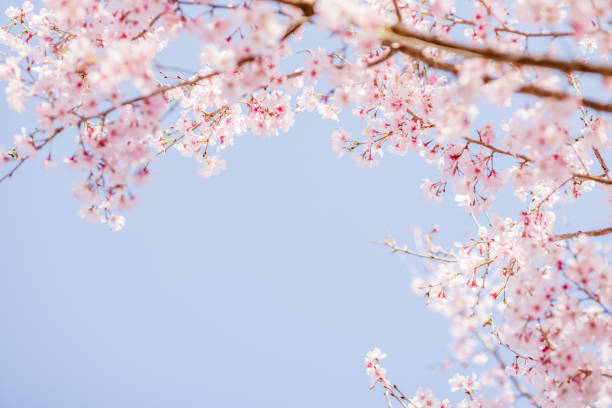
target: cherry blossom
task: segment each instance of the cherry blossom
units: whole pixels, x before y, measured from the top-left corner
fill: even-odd
[[[38,160],[46,170],[62,164],[74,172],[73,196],[82,203],[77,215],[117,232],[127,223],[123,213],[137,205],[139,187],[154,180],[152,168],[166,155],[177,154],[195,161],[203,178],[222,177],[226,167],[236,165],[224,156],[226,148],[240,148],[240,137],[281,137],[292,130],[298,116],[310,112],[323,120],[343,122],[344,115],[353,115],[363,128],[346,130],[341,122],[331,134],[331,151],[341,158],[346,154],[362,167],[384,165],[388,154],[427,162],[432,169],[420,186],[426,198],[440,203],[446,195],[474,219],[474,232],[447,249],[434,243],[439,229],[418,237],[416,250],[386,238],[390,250],[423,259],[423,274],[415,279],[414,289],[425,298],[429,307],[449,320],[453,366],[447,397],[422,388],[409,398],[390,380],[381,364],[384,354],[376,348],[366,356],[366,370],[373,386],[382,388],[388,403],[408,407],[450,407],[449,399],[462,393],[458,407],[512,407],[521,400],[537,407],[610,406],[612,391],[612,271],[609,248],[602,242],[612,231],[610,214],[601,210],[601,228],[565,231],[558,212],[560,205],[569,205],[596,191],[608,197],[604,204],[612,208],[612,180],[609,166],[612,69],[608,61],[612,48],[611,3],[603,1],[562,0],[367,0],[46,0],[42,9],[28,1],[8,6],[0,31],[0,72],[9,108],[18,113],[32,111],[37,118],[20,133],[0,142],[1,183],[19,175],[19,168]],[[179,44],[193,44],[197,40],[192,66],[177,66],[164,55]],[[510,193],[522,201],[513,214],[497,214],[495,200]],[[52,150],[58,140],[72,149],[62,157]]]

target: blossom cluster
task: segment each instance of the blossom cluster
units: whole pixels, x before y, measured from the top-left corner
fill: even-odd
[[[0,164],[6,172],[1,181],[13,176],[22,165],[42,156],[44,168],[53,168],[59,160],[84,177],[73,184],[73,194],[82,204],[79,215],[117,230],[126,224],[122,213],[137,204],[137,188],[150,180],[151,169],[162,155],[173,151],[196,160],[202,178],[217,176],[228,166],[222,152],[246,132],[265,137],[290,131],[300,113],[315,112],[324,120],[340,121],[341,115],[352,114],[364,124],[359,135],[341,126],[331,134],[331,149],[340,157],[347,154],[363,167],[378,166],[385,154],[425,159],[438,172],[435,180],[425,179],[421,186],[426,197],[440,202],[447,193],[476,220],[475,236],[447,251],[436,245],[428,234],[422,253],[385,241],[393,250],[427,258],[427,273],[414,287],[426,296],[428,304],[450,321],[453,359],[478,372],[458,372],[449,382],[452,391],[462,391],[466,396],[460,407],[510,407],[521,397],[538,407],[609,406],[612,402],[612,273],[608,249],[598,241],[612,231],[610,217],[602,216],[602,229],[557,233],[557,206],[580,199],[596,189],[608,196],[607,207],[612,206],[612,180],[606,160],[611,151],[610,130],[612,71],[607,59],[612,50],[611,3],[603,0],[217,0],[45,0],[45,8],[36,10],[30,1],[6,9],[6,24],[0,28],[0,81],[6,82],[7,104],[18,113],[33,109],[39,123],[0,145]],[[380,350],[373,350],[365,360],[373,385],[381,384],[388,400],[402,405],[450,407],[448,400],[440,401],[429,391],[419,390],[414,398],[407,398],[386,377]],[[163,52],[188,37],[200,41],[196,67],[168,67],[161,60]],[[493,213],[495,199],[501,191],[510,191],[524,203],[510,218]],[[311,33],[319,31],[334,39],[333,45],[303,50]],[[50,149],[57,140],[75,140],[67,157],[53,157]],[[504,119],[484,121],[483,108]]]

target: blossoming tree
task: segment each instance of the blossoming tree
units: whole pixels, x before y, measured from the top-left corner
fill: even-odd
[[[337,120],[341,110],[348,109],[364,123],[361,136],[340,128],[331,135],[331,147],[340,156],[350,153],[360,166],[376,166],[385,152],[427,162],[440,171],[437,180],[423,180],[425,196],[437,202],[452,188],[457,203],[475,218],[473,237],[451,249],[439,247],[428,234],[420,251],[385,240],[390,249],[426,259],[423,277],[415,285],[433,309],[445,316],[451,325],[453,358],[463,369],[450,379],[451,390],[465,394],[459,407],[508,407],[523,403],[539,407],[612,406],[612,270],[600,237],[612,232],[603,210],[600,230],[556,231],[554,214],[560,203],[574,201],[598,189],[612,198],[612,178],[606,161],[610,147],[608,114],[612,113],[612,68],[607,59],[612,47],[612,2],[599,0],[47,0],[39,11],[29,2],[6,9],[7,20],[0,31],[0,79],[5,82],[8,105],[18,113],[33,107],[39,122],[0,147],[1,182],[18,175],[18,169],[40,156],[45,168],[57,165],[50,148],[59,138],[73,140],[72,153],[62,162],[85,176],[73,186],[74,196],[82,202],[81,217],[120,229],[125,221],[121,213],[134,205],[137,188],[149,179],[151,167],[172,149],[199,162],[202,178],[217,176],[226,166],[222,151],[236,142],[236,136],[249,131],[260,136],[289,131],[300,111],[317,111],[323,119]],[[409,398],[388,379],[380,361],[384,355],[377,348],[366,355],[366,369],[374,387],[381,386],[388,403],[408,407],[450,407],[426,389]],[[162,51],[188,35],[200,39],[199,65],[187,70],[160,65],[158,58]],[[489,211],[498,192],[509,189],[524,202],[512,218],[502,218]],[[334,49],[304,49],[299,45],[318,29],[335,40]],[[505,118],[480,128],[474,122],[483,106]],[[177,108],[176,121],[168,114]]]

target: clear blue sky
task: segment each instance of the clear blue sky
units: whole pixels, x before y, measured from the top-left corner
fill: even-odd
[[[0,407],[154,407],[253,406],[280,407],[344,406],[367,407],[384,403],[378,391],[369,392],[363,365],[364,354],[375,345],[389,353],[388,364],[391,377],[410,392],[420,383],[442,384],[431,367],[445,355],[448,338],[441,319],[426,310],[422,300],[410,294],[411,273],[405,262],[370,242],[384,238],[387,230],[399,238],[410,241],[412,225],[428,227],[454,219],[470,222],[460,210],[438,208],[424,201],[418,187],[423,173],[419,161],[389,158],[377,169],[360,169],[350,160],[338,160],[329,147],[329,134],[335,125],[303,116],[290,133],[265,140],[248,134],[238,139],[236,147],[225,152],[229,167],[221,176],[206,181],[198,177],[196,163],[172,153],[156,164],[153,182],[141,191],[142,203],[128,215],[126,227],[119,233],[109,232],[105,226],[89,224],[77,217],[78,202],[70,196],[71,181],[80,177],[61,168],[46,173],[37,162],[24,166],[15,178],[2,185],[0,287]],[[22,119],[1,107],[6,136],[12,136]]]
[[[39,162],[25,164],[16,177],[0,187],[0,408],[127,408],[264,407],[268,408],[357,407],[382,407],[385,403],[380,390],[370,391],[363,365],[364,354],[376,345],[389,355],[385,363],[391,379],[411,396],[420,384],[433,388],[440,397],[450,396],[445,375],[441,376],[435,366],[449,355],[446,322],[427,310],[423,300],[411,293],[412,268],[420,268],[419,260],[395,257],[370,241],[383,239],[388,231],[400,241],[412,243],[411,227],[443,225],[448,242],[463,239],[474,227],[469,217],[454,205],[452,193],[441,206],[424,200],[419,187],[422,177],[434,178],[435,172],[415,156],[385,158],[377,169],[360,169],[349,159],[338,160],[330,148],[330,133],[338,125],[301,113],[292,132],[263,140],[250,134],[239,137],[235,147],[223,152],[229,168],[219,176],[206,181],[197,175],[197,163],[173,152],[155,164],[153,181],[140,191],[141,203],[127,215],[127,224],[120,233],[111,233],[104,225],[91,225],[77,217],[78,202],[71,197],[71,182],[82,177],[63,168],[45,172]],[[33,117],[12,113],[1,100],[0,117],[4,126],[0,144],[8,147],[21,126],[34,127]],[[352,119],[343,126],[357,130],[361,125]]]
[[[0,407],[153,407],[254,406],[279,407],[345,406],[362,407],[380,406],[384,401],[378,391],[369,392],[362,359],[367,351],[377,345],[390,355],[387,363],[391,377],[410,393],[421,383],[447,388],[432,367],[446,355],[448,338],[441,319],[426,310],[422,300],[410,294],[411,273],[406,263],[370,241],[383,239],[387,231],[404,240],[411,240],[410,228],[452,221],[470,221],[459,209],[434,206],[423,199],[418,186],[424,170],[418,160],[389,158],[377,169],[360,169],[351,160],[338,160],[329,148],[329,134],[335,124],[302,116],[290,133],[267,139],[245,134],[226,155],[229,169],[210,181],[198,178],[196,162],[171,154],[156,164],[153,182],[141,191],[142,203],[129,214],[125,230],[113,234],[105,226],[88,224],[77,216],[78,202],[70,196],[71,182],[80,176],[61,168],[46,173],[38,163],[28,163],[15,178],[1,186],[0,335]],[[5,124],[4,143],[17,131],[23,118],[7,111],[3,101],[0,116]]]

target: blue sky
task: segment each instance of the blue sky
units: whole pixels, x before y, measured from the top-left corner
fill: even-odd
[[[363,365],[364,354],[375,345],[387,352],[390,377],[410,393],[420,384],[429,384],[446,392],[446,382],[433,367],[446,355],[448,338],[442,320],[426,310],[422,299],[411,295],[409,264],[420,265],[416,259],[406,263],[370,241],[382,239],[388,231],[401,240],[411,240],[411,228],[455,221],[453,230],[470,229],[469,218],[458,209],[434,206],[423,199],[419,187],[424,168],[419,160],[388,158],[376,169],[360,169],[350,160],[338,160],[329,147],[329,134],[335,124],[301,116],[290,133],[267,139],[245,134],[227,154],[228,169],[218,177],[205,181],[196,174],[197,164],[171,153],[156,164],[153,182],[141,191],[142,203],[129,214],[125,229],[117,234],[77,218],[78,202],[71,197],[70,185],[80,175],[61,169],[45,172],[38,163],[30,163],[2,187],[0,283],[0,390],[1,407],[175,407],[227,406],[308,407],[316,405],[378,406],[384,402],[378,391],[369,392]],[[5,135],[13,135],[23,119],[9,112],[3,104],[1,117],[7,125]]]
[[[330,148],[330,134],[338,125],[303,112],[289,133],[264,139],[249,134],[239,137],[234,148],[223,151],[229,167],[219,176],[206,181],[197,175],[197,163],[172,152],[154,164],[152,182],[140,191],[141,203],[128,214],[125,229],[113,234],[104,225],[91,225],[77,217],[78,202],[71,195],[71,183],[81,177],[62,168],[45,172],[39,162],[25,164],[16,176],[0,186],[0,407],[10,408],[145,407],[299,407],[328,406],[372,407],[385,405],[381,390],[369,391],[363,364],[364,354],[376,345],[390,355],[385,362],[390,378],[411,396],[418,386],[432,387],[440,397],[450,396],[446,378],[435,367],[450,354],[446,346],[450,339],[443,319],[428,311],[423,300],[411,293],[412,270],[421,267],[418,259],[394,257],[384,248],[371,243],[389,233],[402,242],[412,243],[412,228],[440,225],[447,243],[462,239],[474,229],[470,217],[454,205],[451,193],[442,206],[424,200],[419,187],[423,177],[435,178],[435,171],[414,155],[385,158],[376,169],[362,169],[349,159],[338,160]],[[4,128],[0,143],[7,147],[21,126],[34,127],[33,117],[10,112],[2,99],[0,115]],[[597,218],[593,213],[579,214],[567,222],[586,227]],[[342,126],[358,130],[361,124],[350,118]],[[499,208],[513,214],[509,202]],[[485,111],[488,121],[494,113]]]

